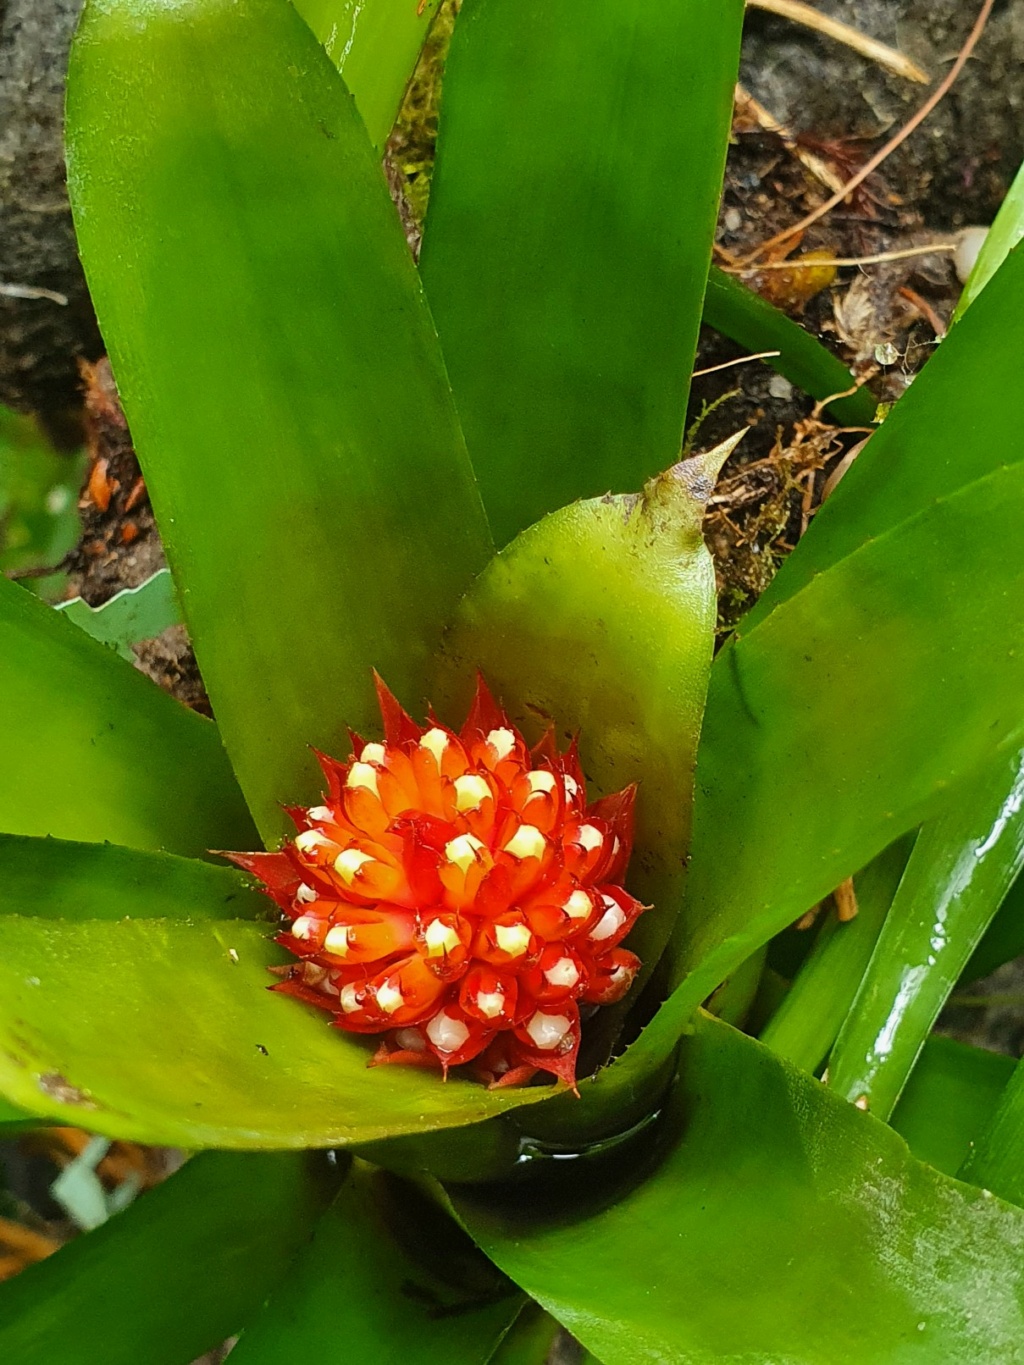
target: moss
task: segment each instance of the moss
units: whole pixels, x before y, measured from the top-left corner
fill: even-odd
[[[425,217],[429,196],[441,99],[441,86],[445,62],[461,0],[443,0],[426,41],[388,145],[388,159],[400,175],[407,204],[417,224],[421,225]]]

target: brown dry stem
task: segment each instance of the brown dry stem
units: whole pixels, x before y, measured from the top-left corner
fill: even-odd
[[[790,20],[841,43],[896,75],[923,84],[928,84],[931,78],[923,69],[902,53],[848,25],[821,12],[801,0],[747,0],[748,7],[762,10]]]

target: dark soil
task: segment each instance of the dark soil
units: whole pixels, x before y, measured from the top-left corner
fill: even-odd
[[[79,595],[92,606],[100,605],[121,589],[139,586],[166,564],[147,492],[106,358],[93,365],[82,361],[81,376],[84,392],[84,423],[89,460],[86,478],[79,504],[83,530],[82,539],[63,566],[69,573],[69,596]],[[209,716],[212,712],[185,628],[177,625],[135,647],[137,667],[183,703]]]
[[[720,265],[744,256],[829,198],[832,191],[795,154],[803,151],[844,182],[916,110],[927,94],[922,86],[892,76],[843,46],[775,16],[749,12],[741,75],[745,88],[792,136],[790,144],[764,131],[748,106],[739,105],[718,233]],[[1024,154],[1022,94],[1012,73],[1024,49],[1024,2],[1013,0],[996,11],[973,60],[936,112],[851,199],[812,227],[795,248],[846,259],[955,240],[956,229],[991,221]],[[753,428],[723,478],[705,529],[718,567],[722,630],[730,628],[749,607],[810,522],[831,472],[862,437],[812,421],[813,403],[767,369],[753,365],[695,380],[690,418],[710,404],[720,404],[701,429],[701,444],[714,443],[746,423]],[[828,344],[883,401],[895,401],[931,353],[959,297],[960,284],[950,253],[842,270],[809,300],[786,294],[784,276],[767,272],[744,277]],[[946,72],[978,11],[955,0],[828,0],[817,7],[904,51],[935,77]],[[737,357],[741,349],[704,328],[697,370]]]
[[[107,359],[92,365],[84,363],[81,368],[81,382],[84,389],[84,419],[89,465],[79,504],[83,538],[65,565],[71,576],[70,591],[95,607],[123,588],[137,587],[166,564],[148,496]]]

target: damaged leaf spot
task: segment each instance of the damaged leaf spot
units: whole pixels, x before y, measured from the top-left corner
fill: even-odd
[[[38,1076],[38,1087],[44,1095],[61,1103],[94,1110],[100,1107],[88,1095],[70,1082],[58,1072],[50,1072]]]

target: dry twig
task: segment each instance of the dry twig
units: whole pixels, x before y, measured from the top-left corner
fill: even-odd
[[[777,349],[760,353],[744,356],[707,368],[693,372],[692,378],[698,378],[751,362],[774,358],[778,357],[781,353]]]
[[[931,77],[915,63],[898,51],[840,21],[823,14],[801,0],[747,0],[748,7],[760,9],[791,20],[842,43],[896,75],[927,85]]]
[[[739,82],[735,89],[735,104],[737,115],[749,117],[762,131],[778,137],[790,154],[797,158],[811,174],[831,191],[836,191],[845,183],[830,164],[822,158],[802,145],[792,130],[780,121]]]
[[[927,255],[956,252],[957,243],[941,243],[930,245],[907,248],[858,257],[842,258],[831,258],[814,255],[813,259],[789,258],[782,260],[756,264],[756,273],[771,270],[811,269],[849,267],[855,267],[892,262]],[[726,273],[740,275],[751,273],[750,267],[741,265],[727,265],[720,268]]]
[[[833,893],[839,922],[844,923],[852,920],[858,915],[858,904],[852,876],[842,882]]]

